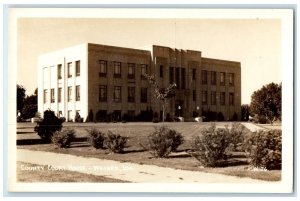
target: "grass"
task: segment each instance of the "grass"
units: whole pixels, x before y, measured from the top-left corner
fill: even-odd
[[[99,124],[91,123],[78,124],[74,123],[64,123],[63,127],[73,127],[76,131],[76,136],[79,140],[73,143],[69,149],[57,149],[51,144],[31,144],[19,146],[17,147],[33,150],[46,151],[66,154],[70,154],[79,156],[130,162],[141,164],[147,164],[186,170],[199,171],[222,174],[241,177],[251,177],[249,178],[271,181],[280,181],[281,177],[281,170],[265,171],[255,171],[251,170],[247,162],[248,161],[244,153],[233,153],[233,156],[227,161],[231,166],[219,168],[203,168],[199,162],[184,151],[190,149],[193,137],[200,133],[200,130],[211,125],[211,123],[200,123],[186,122],[184,123],[165,123],[165,125],[173,128],[182,133],[185,138],[184,144],[179,147],[179,152],[173,153],[167,158],[162,159],[158,158],[153,158],[151,154],[139,144],[147,145],[147,135],[154,130],[154,126],[159,126],[162,124],[144,123],[128,123],[124,124],[120,123],[97,123]],[[129,138],[128,145],[125,149],[125,154],[112,154],[107,150],[95,149],[88,144],[85,140],[87,133],[86,129],[90,128],[94,127],[106,133],[108,129],[113,131]],[[20,140],[28,138],[36,138],[37,134],[33,133],[33,126],[31,125],[21,124],[19,127],[17,132],[22,133],[29,132],[25,134],[18,134],[17,136]],[[229,123],[217,123],[217,127],[222,127]]]
[[[47,166],[39,166],[32,164],[20,162],[17,162],[17,181],[22,182],[82,182],[97,183],[123,183],[127,181],[123,181],[100,176],[98,176],[71,171],[66,170],[62,171],[51,171],[47,170]],[[40,170],[36,170],[32,171],[27,169],[33,168],[37,167],[44,167],[44,169],[40,168]]]

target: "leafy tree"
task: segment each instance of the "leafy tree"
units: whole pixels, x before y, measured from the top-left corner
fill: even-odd
[[[17,112],[22,110],[24,106],[24,102],[26,89],[21,85],[17,85]]]
[[[165,107],[168,99],[174,96],[174,89],[176,88],[176,84],[174,83],[170,84],[167,88],[160,88],[155,79],[153,75],[144,74],[144,77],[147,78],[148,82],[151,84],[154,89],[154,96],[161,102],[162,106],[162,113],[163,111],[162,118],[164,124],[165,111]]]
[[[21,113],[22,114],[22,118],[27,119],[34,117],[37,111],[37,89],[36,89],[33,95],[27,96],[26,97],[24,100],[24,106]]]
[[[281,119],[281,94],[282,88],[281,84],[280,84],[271,83],[264,86],[260,89],[254,92],[251,97],[250,112],[257,115],[262,116],[264,115],[271,123],[272,124],[277,119]]]
[[[243,121],[248,121],[249,120],[250,110],[249,105],[248,104],[244,104],[241,106],[242,120]]]

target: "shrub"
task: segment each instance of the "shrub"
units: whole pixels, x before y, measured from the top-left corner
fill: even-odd
[[[280,130],[259,130],[258,132],[252,133],[245,141],[246,146],[247,144],[247,148],[246,150],[249,155],[250,159],[250,163],[253,167],[260,168],[264,168],[268,170],[279,169],[281,169],[282,157],[281,159],[282,151],[282,131]]]
[[[245,134],[246,136],[247,131],[246,127],[239,123],[233,123],[231,128],[230,131],[230,141],[233,147],[233,150],[231,151],[244,151],[243,143],[245,139]]]
[[[118,134],[115,134],[110,131],[108,131],[104,142],[106,146],[111,152],[116,153],[122,153],[128,140],[127,138],[122,136]]]
[[[54,132],[59,131],[63,128],[62,127],[63,120],[55,116],[54,112],[50,110],[46,110],[44,113],[44,119],[41,121],[37,122],[37,126],[35,126],[34,131],[38,133],[42,140],[46,142],[50,142]]]
[[[52,137],[52,141],[57,147],[62,148],[69,148],[71,144],[72,140],[73,142],[75,138],[75,131],[72,129],[65,129],[67,130],[60,131],[56,131]]]
[[[87,140],[91,146],[92,146],[97,149],[102,148],[100,149],[104,148],[104,146],[105,134],[98,130],[94,128],[90,129],[92,130],[88,130],[88,135]]]
[[[217,120],[220,121],[224,121],[224,116],[222,112],[219,112],[217,115]]]
[[[184,141],[184,139],[181,133],[180,133],[175,130],[164,127],[158,127],[160,128],[155,128],[155,131],[148,136],[148,138],[150,153],[155,157],[164,158],[162,157],[167,157],[170,153],[172,151],[176,151],[176,150],[180,144],[181,145]]]
[[[213,125],[209,128],[201,131],[201,135],[196,137],[193,142],[193,147],[195,150],[195,152],[190,154],[193,156],[198,160],[200,161],[203,166],[209,167],[213,167],[220,166],[223,162],[227,160],[227,149],[230,143],[230,138],[229,131],[227,128],[223,129],[216,129],[215,125]]]

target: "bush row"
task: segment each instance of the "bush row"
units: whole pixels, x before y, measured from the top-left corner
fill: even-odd
[[[242,151],[247,153],[250,159],[250,163],[253,167],[269,169],[281,169],[281,130],[271,130],[265,131],[263,130],[253,133],[247,130],[242,124],[234,123],[229,130],[228,125],[224,128],[217,128],[214,124],[210,127],[202,130],[201,133],[192,140],[192,149],[189,153],[198,160],[203,166],[210,167],[220,166],[223,162],[227,160],[228,153],[232,151]],[[148,135],[148,140],[146,145],[141,145],[153,155],[151,156],[161,158],[166,157],[172,152],[176,151],[179,146],[184,142],[184,138],[180,132],[166,127],[157,127],[153,132]],[[45,111],[43,121],[39,122],[35,130],[42,139],[46,141],[52,141],[57,147],[66,148],[70,147],[71,142],[75,139],[75,131],[71,129],[66,129],[62,130],[62,120],[56,117],[52,111]],[[90,129],[88,132],[88,142],[97,149],[107,148],[114,153],[122,153],[128,140],[127,138],[109,131],[106,134],[96,129]]]

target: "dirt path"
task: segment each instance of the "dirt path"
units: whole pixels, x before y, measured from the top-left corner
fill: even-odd
[[[197,182],[202,183],[267,183],[264,181],[247,178],[241,178],[233,176],[201,172],[182,170],[175,169],[155,166],[156,165],[143,165],[132,163],[101,159],[82,157],[72,155],[38,151],[34,151],[22,149],[17,149],[17,160],[20,161],[37,165],[37,172],[39,165],[46,165],[49,171],[59,171],[70,170],[88,174],[97,175],[120,180],[135,182],[156,182],[165,183],[167,182],[176,183],[180,182],[187,183]]]

